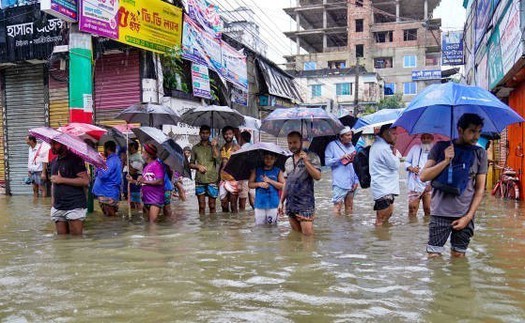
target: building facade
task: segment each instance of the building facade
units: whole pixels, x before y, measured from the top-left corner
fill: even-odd
[[[387,1],[357,0],[298,0],[296,7],[284,9],[296,22],[296,30],[285,33],[297,46],[296,54],[287,58],[288,63],[287,68],[291,70],[342,69],[354,66],[362,66],[368,73],[378,73],[378,79],[382,79],[383,94],[387,96],[401,93],[404,101],[408,102],[428,85],[432,83],[440,82],[441,56],[441,44],[440,19],[430,19],[430,14],[438,4],[438,0],[409,0]],[[429,77],[418,77],[423,74]]]

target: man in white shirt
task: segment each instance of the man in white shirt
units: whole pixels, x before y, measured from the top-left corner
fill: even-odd
[[[415,217],[417,214],[421,200],[423,203],[423,208],[425,216],[430,216],[431,193],[432,189],[430,183],[421,181],[419,175],[428,159],[428,155],[431,149],[434,138],[432,134],[425,133],[421,135],[421,144],[414,145],[410,150],[406,158],[405,166],[408,173],[407,184],[408,191],[409,217]]]
[[[375,202],[374,209],[376,212],[376,220],[375,225],[380,226],[387,222],[393,213],[394,205],[393,205],[395,196],[399,195],[399,171],[400,161],[397,156],[397,151],[394,147],[397,137],[396,128],[390,128],[391,124],[388,124],[381,127],[374,143],[370,148],[369,163],[371,179],[371,187],[373,198]]]
[[[30,182],[33,186],[33,193],[34,197],[38,197],[40,191],[42,197],[46,197],[45,178],[45,172],[43,175],[43,168],[39,156],[42,148],[42,144],[37,144],[36,138],[32,135],[28,135],[25,139],[28,146],[28,177]]]

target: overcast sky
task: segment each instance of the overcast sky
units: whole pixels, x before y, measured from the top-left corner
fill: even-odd
[[[215,1],[222,7],[227,10],[240,6],[249,6],[255,13],[256,19],[260,26],[262,39],[269,45],[267,56],[276,63],[284,63],[283,55],[295,54],[295,43],[291,42],[282,32],[295,30],[295,22],[290,19],[281,8],[295,7],[295,0],[226,0],[224,1]],[[453,30],[462,29],[465,19],[465,11],[460,0],[441,0],[441,4],[434,12],[434,17],[442,19],[442,30]]]

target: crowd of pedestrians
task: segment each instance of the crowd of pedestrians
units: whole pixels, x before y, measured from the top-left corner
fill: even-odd
[[[256,225],[274,225],[286,215],[292,229],[308,236],[314,234],[313,225],[316,216],[315,181],[322,179],[321,163],[318,155],[304,148],[302,134],[293,130],[287,136],[288,149],[292,153],[286,160],[283,168],[276,166],[277,154],[265,151],[261,156],[260,166],[251,170],[248,180],[238,181],[224,169],[233,152],[250,147],[252,135],[246,131],[240,133],[237,145],[235,138],[235,128],[225,127],[221,132],[224,143],[220,148],[217,139],[211,139],[211,127],[201,126],[199,130],[200,141],[192,147],[184,147],[184,172],[180,174],[173,171],[159,159],[157,147],[152,144],[139,145],[135,140],[128,143],[128,161],[124,163],[119,154],[120,149],[113,140],[105,142],[103,155],[107,166],[93,171],[94,182],[92,193],[97,197],[102,212],[107,216],[117,216],[123,193],[129,194],[130,208],[142,212],[149,222],[158,221],[160,215],[171,216],[171,198],[175,194],[182,200],[187,200],[181,178],[194,179],[199,214],[216,213],[216,202],[219,197],[222,212],[242,212],[248,204],[253,207]],[[408,215],[415,217],[422,203],[424,215],[430,217],[427,251],[430,257],[444,252],[444,246],[450,235],[452,255],[464,256],[474,231],[474,217],[482,198],[487,170],[487,155],[484,149],[477,146],[484,120],[476,114],[464,114],[457,123],[458,139],[435,143],[431,133],[421,134],[421,144],[413,145],[404,159],[396,149],[397,129],[390,124],[382,125],[376,132],[375,140],[369,149],[368,161],[371,193],[376,214],[375,226],[385,225],[394,212],[394,204],[400,192],[400,165],[407,170],[408,201]],[[52,185],[52,202],[51,217],[59,234],[82,234],[84,220],[86,216],[86,188],[90,183],[90,177],[83,161],[58,142],[52,142],[51,151],[56,157],[51,164],[49,180]],[[365,198],[359,192],[359,176],[353,164],[357,151],[352,143],[353,129],[346,127],[327,145],[324,154],[325,160],[332,173],[332,201],[334,214],[352,214],[354,198]],[[48,178],[46,167],[37,161],[40,147],[35,138],[29,135],[25,140],[29,147],[28,179],[33,185],[34,195],[45,195],[45,183]]]

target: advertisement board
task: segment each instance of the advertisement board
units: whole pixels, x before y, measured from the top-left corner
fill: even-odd
[[[61,19],[65,21],[74,23],[78,21],[78,5],[77,0],[41,0],[40,6],[41,10],[51,15]]]
[[[413,71],[412,72],[412,80],[415,81],[428,80],[432,80],[441,79],[442,77],[441,70],[415,70]]]
[[[118,39],[118,22],[119,0],[104,1],[104,2],[97,0],[80,0],[79,29],[84,32],[112,39]]]
[[[209,73],[207,66],[199,64],[192,63],[191,72],[192,77],[192,81],[193,95],[197,97],[201,97],[207,99],[212,99],[211,92]]]
[[[205,31],[214,37],[220,40],[223,27],[223,25],[218,6],[206,0],[188,0],[188,13],[191,19],[195,22]]]
[[[233,84],[237,87],[246,91],[248,90],[247,65],[246,56],[235,49],[223,41],[221,44],[222,66],[221,74],[225,79]]]
[[[450,31],[446,32],[443,32],[441,37],[442,41],[442,65],[464,65],[464,56],[463,45],[464,41],[463,36],[463,31]]]
[[[184,15],[182,47],[182,57],[192,62],[204,65],[218,73],[221,73],[222,67],[221,45],[219,41],[209,34],[205,32],[188,16]]]

